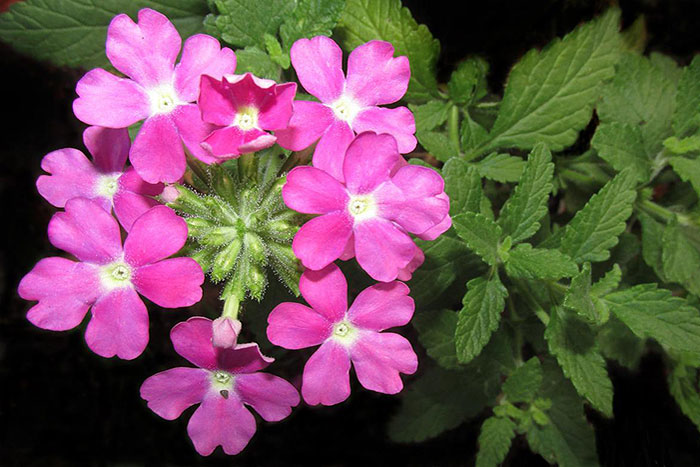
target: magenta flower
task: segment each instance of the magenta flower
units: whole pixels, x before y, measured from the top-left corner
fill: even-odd
[[[243,404],[253,407],[267,422],[281,421],[291,413],[291,407],[299,404],[299,395],[296,389],[284,379],[270,374],[258,372],[275,360],[262,355],[256,343],[239,344],[234,348],[222,349],[212,345],[212,321],[202,317],[194,317],[173,327],[171,337],[176,352],[199,368],[183,367],[172,368],[149,377],[141,387],[141,397],[148,402],[148,407],[158,415],[168,420],[175,420],[186,409],[194,404],[201,403],[189,420],[187,431],[198,453],[205,456],[211,454],[220,444],[226,454],[233,455],[243,450],[256,431],[255,418]]]
[[[76,88],[79,98],[74,101],[73,110],[77,118],[88,124],[112,128],[124,128],[145,119],[130,151],[130,161],[141,177],[149,183],[178,181],[184,173],[186,162],[180,133],[187,131],[192,122],[199,119],[197,106],[193,104],[199,93],[200,77],[204,74],[217,78],[235,70],[236,59],[232,50],[220,47],[219,42],[212,37],[200,34],[192,36],[185,41],[180,62],[175,65],[181,46],[181,37],[167,17],[151,9],[141,9],[138,14],[138,23],[134,23],[126,14],[117,15],[110,23],[107,34],[106,53],[113,67],[131,79],[119,77],[100,68],[89,71],[78,83]]]
[[[297,167],[290,172],[282,191],[283,198],[287,206],[302,213],[321,215],[304,224],[295,236],[292,246],[295,254],[308,269],[319,270],[341,257],[345,259],[355,256],[361,267],[375,280],[386,282],[396,279],[402,270],[411,271],[410,261],[422,262],[416,245],[407,233],[421,235],[433,231],[438,225],[443,231],[449,228],[449,201],[444,192],[444,181],[438,173],[428,168],[405,164],[397,149],[395,139],[389,135],[379,135],[367,132],[357,136],[348,148],[343,164],[344,184],[316,167]]]
[[[162,193],[163,184],[149,184],[142,180],[132,168],[124,169],[130,146],[130,141],[127,129],[111,129],[93,126],[87,128],[83,134],[83,142],[94,159],[92,163],[81,151],[71,148],[66,148],[51,152],[43,158],[41,167],[51,175],[41,175],[36,183],[39,193],[53,206],[63,208],[68,200],[78,197],[93,199],[109,212],[113,209],[123,228],[129,231],[136,218],[159,203],[152,197]]]
[[[190,306],[201,300],[204,276],[198,263],[190,258],[183,257],[164,259],[179,251],[187,239],[187,224],[167,206],[155,206],[135,220],[122,248],[120,228],[115,219],[96,202],[82,198],[73,198],[66,203],[64,212],[57,212],[50,221],[48,229],[49,239],[53,245],[68,252],[78,258],[78,262],[59,257],[44,258],[20,281],[18,292],[23,299],[39,301],[28,312],[27,319],[40,328],[58,331],[71,329],[80,324],[89,309],[93,312],[85,334],[88,347],[102,357],[116,356],[127,360],[135,358],[141,354],[148,342],[148,313],[139,293],[162,307],[173,308]]]
[[[409,288],[401,282],[381,283],[367,288],[358,295],[351,307],[347,309],[347,282],[337,265],[331,265],[320,271],[305,271],[299,282],[301,294],[311,307],[289,302],[279,304],[269,315],[267,333],[269,339],[273,344],[289,349],[299,349],[322,344],[306,363],[303,373],[302,394],[308,404],[334,405],[345,400],[350,395],[349,372],[352,361],[359,382],[367,389],[388,394],[395,394],[401,391],[403,386],[399,373],[412,374],[417,370],[417,357],[410,344],[405,338],[395,333],[381,332],[388,328],[405,325],[410,321],[414,311],[414,301],[408,296]]]
[[[396,103],[406,92],[410,76],[410,68],[407,56],[393,57],[394,47],[388,42],[373,40],[354,49],[349,55],[347,79],[342,72],[342,51],[334,41],[324,36],[319,36],[312,39],[301,39],[295,42],[290,51],[292,62],[300,82],[306,90],[322,102],[296,101],[289,127],[276,133],[280,146],[296,151],[306,148],[319,139],[313,157],[313,166],[326,171],[340,181],[344,180],[342,157],[355,135],[366,131],[391,134],[396,139],[399,152],[410,153],[416,146],[414,116],[407,107],[383,108],[378,105]]]

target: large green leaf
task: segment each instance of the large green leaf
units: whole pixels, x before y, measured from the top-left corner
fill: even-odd
[[[459,368],[459,366],[456,354],[455,339],[455,334],[458,317],[457,313],[451,310],[441,310],[437,311],[423,312],[415,315],[412,321],[413,325],[418,331],[420,342],[426,350],[429,356],[436,360],[443,367],[449,369]]]
[[[684,69],[678,87],[676,99],[676,107],[672,124],[675,134],[680,137],[688,135],[700,125],[700,55],[696,55],[690,65]]]
[[[245,0],[212,0],[215,7],[215,13],[208,15],[205,24],[207,32],[221,38],[224,42],[237,47],[257,46],[263,49],[265,48],[265,34],[276,36],[280,26],[295,6],[295,2],[284,0],[269,0],[252,2]]]
[[[285,19],[280,28],[280,36],[285,49],[289,50],[295,41],[302,38],[310,38],[320,35],[331,36],[334,28],[339,20],[345,5],[345,0],[297,0],[297,6]]]
[[[665,276],[670,281],[680,283],[692,293],[700,296],[700,253],[700,232],[698,228],[679,224],[675,219],[664,229],[662,259]]]
[[[512,278],[529,279],[556,280],[567,277],[571,277],[577,273],[578,269],[576,263],[567,256],[557,250],[538,248],[534,248],[528,243],[518,245],[508,252],[508,257],[505,265],[507,274]]]
[[[515,423],[508,418],[497,417],[493,416],[485,420],[482,425],[478,440],[479,448],[476,461],[476,467],[482,467],[497,466],[501,464],[509,451],[512,440],[515,436],[515,431],[516,427]]]
[[[533,357],[511,373],[504,383],[502,389],[504,394],[509,402],[531,402],[534,398],[542,382],[543,377],[540,362],[537,357]]]
[[[613,122],[609,123],[603,123],[599,125],[591,142],[592,147],[596,149],[598,155],[619,172],[629,167],[634,172],[637,179],[641,182],[645,182],[649,180],[651,169],[651,160],[648,156],[645,148],[640,127],[626,123]]]
[[[498,261],[499,257],[498,252],[499,241],[502,233],[501,229],[495,222],[480,214],[472,212],[467,212],[455,216],[452,220],[455,229],[462,240],[489,265],[495,265]]]

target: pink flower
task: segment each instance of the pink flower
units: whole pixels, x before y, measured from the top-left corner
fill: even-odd
[[[148,313],[139,293],[162,307],[173,308],[190,306],[201,300],[204,276],[200,267],[193,259],[184,257],[165,259],[180,250],[187,238],[186,222],[165,206],[153,207],[135,221],[122,247],[120,230],[117,221],[96,202],[82,198],[73,198],[66,203],[64,212],[55,213],[49,224],[48,233],[51,244],[77,257],[79,262],[59,257],[44,258],[20,281],[18,292],[23,299],[39,301],[28,312],[27,319],[40,328],[57,331],[71,329],[80,324],[89,309],[93,312],[85,334],[88,347],[102,357],[117,356],[128,361],[140,355],[148,343]]]
[[[268,422],[280,421],[291,413],[291,407],[299,404],[299,394],[293,386],[282,378],[258,371],[268,366],[274,359],[263,356],[256,343],[240,344],[234,348],[224,349],[212,346],[212,321],[202,317],[194,317],[176,325],[171,332],[171,339],[177,353],[200,368],[183,367],[173,368],[148,377],[141,387],[141,397],[148,402],[148,407],[160,416],[168,420],[175,420],[186,409],[194,404],[201,403],[189,420],[187,431],[198,453],[207,456],[220,444],[226,454],[236,454],[243,450],[255,433],[256,425],[254,417],[244,404],[252,407]]]
[[[203,160],[213,157],[212,161],[219,161],[237,157],[245,153],[255,152],[273,145],[276,141],[276,137],[264,130],[278,130],[286,127],[292,114],[292,104],[296,91],[296,83],[285,83],[278,86],[274,81],[260,79],[247,72],[245,75],[228,75],[221,80],[202,75],[198,105],[202,115],[201,127],[191,126],[191,131],[184,135],[189,147],[194,147],[196,142],[201,142],[203,154],[194,154]]]
[[[151,9],[141,9],[138,14],[138,23],[134,23],[126,14],[117,15],[110,23],[107,34],[106,49],[107,56],[116,69],[132,79],[121,78],[102,69],[92,69],[79,81],[76,88],[79,98],[74,101],[73,110],[77,118],[88,124],[112,128],[124,128],[145,119],[130,151],[130,161],[143,179],[151,183],[177,181],[184,174],[186,163],[180,133],[186,131],[192,122],[199,120],[199,111],[196,105],[190,103],[196,100],[199,93],[200,76],[204,74],[218,78],[235,70],[236,59],[232,50],[220,47],[218,41],[212,37],[200,34],[192,36],[185,41],[180,62],[175,65],[181,46],[181,38],[174,26],[165,16]]]
[[[303,213],[321,215],[304,224],[294,238],[292,247],[295,254],[308,269],[320,270],[339,258],[346,259],[356,256],[361,267],[375,280],[387,282],[396,279],[401,272],[410,273],[422,260],[417,248],[408,233],[433,237],[450,227],[449,201],[444,192],[444,181],[438,173],[428,168],[406,164],[397,150],[394,138],[389,135],[379,135],[367,132],[357,136],[348,148],[342,166],[345,183],[341,182],[324,171],[314,167],[297,167],[289,173],[282,194],[287,207]]]
[[[81,151],[71,148],[66,148],[51,152],[43,158],[41,167],[51,175],[41,175],[37,181],[37,190],[50,203],[56,207],[63,208],[68,200],[78,197],[93,199],[109,212],[113,209],[123,227],[128,231],[136,219],[150,208],[159,204],[153,197],[161,193],[163,189],[163,184],[151,184],[144,182],[132,168],[123,170],[129,151],[130,141],[127,129],[111,129],[93,126],[87,128],[83,134],[84,143],[94,160],[92,163]]]
[[[273,344],[289,349],[299,349],[322,344],[306,363],[303,373],[302,394],[308,404],[334,405],[345,400],[350,395],[349,372],[352,361],[359,381],[366,389],[388,394],[395,394],[401,391],[403,386],[399,373],[412,374],[417,370],[417,357],[408,341],[398,334],[380,331],[409,323],[414,311],[414,301],[408,296],[409,288],[401,282],[381,283],[367,288],[358,295],[351,307],[347,309],[347,282],[339,268],[333,264],[320,271],[304,271],[300,281],[301,294],[311,307],[289,302],[279,304],[269,315],[267,333],[269,339]]]
[[[402,153],[411,152],[416,146],[414,116],[407,107],[383,108],[377,105],[396,103],[406,92],[410,76],[410,68],[407,56],[393,57],[394,47],[388,42],[373,40],[356,48],[349,54],[347,79],[342,72],[342,51],[332,39],[322,36],[311,39],[301,39],[295,42],[290,51],[292,64],[304,89],[322,102],[296,101],[289,127],[276,133],[280,145],[287,149],[296,151],[306,148],[320,138],[313,156],[313,165],[327,172],[339,180],[343,181],[342,157],[355,134],[367,131],[391,134],[397,140],[398,150]]]

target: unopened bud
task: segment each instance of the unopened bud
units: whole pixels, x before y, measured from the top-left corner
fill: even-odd
[[[235,266],[242,244],[241,238],[237,238],[232,241],[216,255],[212,265],[212,278],[216,281],[222,280],[233,268]]]
[[[226,348],[234,348],[237,342],[237,338],[240,333],[242,327],[242,323],[239,320],[226,317],[219,317],[213,321],[213,333],[212,342],[215,347]]]

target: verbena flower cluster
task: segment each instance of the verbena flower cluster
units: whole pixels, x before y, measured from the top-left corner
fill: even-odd
[[[349,371],[352,364],[363,388],[392,395],[403,389],[400,374],[414,374],[419,363],[408,339],[385,330],[409,323],[415,308],[405,282],[425,259],[410,235],[431,241],[450,228],[449,203],[440,174],[428,168],[408,164],[402,156],[416,148],[414,115],[405,107],[380,107],[400,100],[407,90],[410,72],[407,57],[394,57],[394,48],[387,42],[371,41],[355,49],[348,57],[347,76],[342,69],[342,50],[327,36],[298,40],[291,49],[291,60],[302,87],[319,101],[295,100],[297,85],[235,74],[236,55],[207,35],[194,35],[183,43],[172,23],[159,12],[144,8],[134,23],[126,14],[114,17],[107,32],[106,55],[120,75],[93,68],[78,82],[73,109],[77,118],[89,125],[83,138],[92,161],[76,148],[61,149],[45,156],[36,188],[47,201],[64,211],[54,214],[47,231],[52,244],[77,258],[45,257],[20,281],[20,297],[39,302],[28,311],[28,319],[38,327],[57,331],[74,328],[91,312],[85,335],[89,348],[103,357],[137,358],[148,344],[148,313],[140,295],[165,308],[191,307],[201,299],[204,274],[197,260],[179,255],[188,238],[188,222],[163,203],[174,202],[182,192],[170,185],[184,181],[189,156],[211,166],[279,144],[290,151],[301,151],[316,143],[311,166],[297,166],[283,176],[282,198],[289,209],[309,215],[294,237],[291,250],[305,268],[298,287],[307,304],[284,302],[269,313],[267,335],[271,343],[291,350],[319,346],[304,366],[301,393],[307,404],[334,405],[350,395]],[[151,376],[142,384],[141,395],[156,414],[171,421],[189,407],[199,403],[186,428],[198,453],[208,456],[219,445],[228,454],[240,453],[256,431],[255,417],[244,405],[250,406],[266,421],[282,421],[300,401],[298,390],[286,380],[263,371],[274,359],[263,356],[256,343],[238,343],[241,327],[237,301],[218,318],[193,317],[174,326],[170,336],[176,352],[197,367],[176,367]],[[363,290],[348,307],[348,283],[335,261],[354,259],[377,283]],[[132,145],[127,128],[142,121]]]

